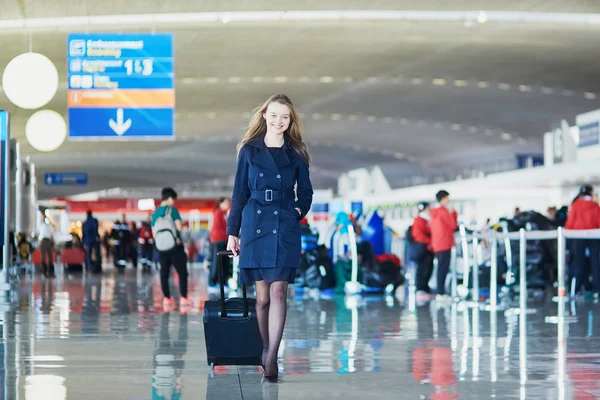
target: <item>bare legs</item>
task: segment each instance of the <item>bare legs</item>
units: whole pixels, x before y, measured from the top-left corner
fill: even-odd
[[[256,282],[257,300],[257,315],[261,336],[263,340],[263,362],[266,369],[265,374],[268,376],[275,376],[278,374],[277,361],[278,352],[284,329],[287,311],[287,294],[288,282],[280,281],[269,284],[262,281]]]

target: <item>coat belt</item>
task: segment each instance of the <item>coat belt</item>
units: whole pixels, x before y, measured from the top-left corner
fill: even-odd
[[[291,200],[295,200],[295,193],[293,189],[289,189],[284,191],[273,190],[267,189],[269,190],[261,190],[251,191],[251,198],[256,200],[269,202],[274,201]]]

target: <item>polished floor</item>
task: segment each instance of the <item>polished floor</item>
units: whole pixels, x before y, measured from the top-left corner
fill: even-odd
[[[529,304],[524,329],[520,329],[520,315],[513,310],[492,312],[465,304],[427,304],[412,310],[406,306],[401,292],[397,298],[378,296],[359,298],[320,298],[290,294],[288,321],[280,353],[281,384],[262,383],[258,367],[221,367],[212,372],[206,362],[202,315],[199,307],[182,316],[179,312],[163,313],[158,274],[145,275],[129,268],[123,277],[108,270],[100,277],[86,277],[79,274],[61,274],[54,280],[23,276],[12,303],[2,304],[2,358],[0,373],[2,399],[50,400],[77,399],[163,399],[167,400],[190,399],[401,399],[600,399],[600,305],[586,302],[567,304],[567,314],[577,316],[576,321],[559,325],[546,323],[545,316],[556,315],[557,305],[550,299]],[[193,271],[190,297],[198,304],[209,298],[203,269],[197,268]]]

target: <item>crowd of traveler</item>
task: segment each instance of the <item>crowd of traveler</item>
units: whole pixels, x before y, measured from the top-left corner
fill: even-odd
[[[449,271],[451,250],[455,244],[455,234],[458,229],[458,216],[456,210],[451,206],[449,192],[442,190],[436,194],[437,204],[433,206],[427,202],[418,203],[418,213],[410,229],[410,245],[408,255],[411,261],[416,264],[415,279],[418,300],[425,301],[435,298],[440,301],[448,301],[449,297],[446,292],[446,279]],[[600,296],[600,239],[568,239],[567,248],[569,271],[569,281],[576,295],[590,294],[597,300]],[[553,227],[561,226],[569,230],[585,230],[600,229],[600,206],[592,185],[586,185],[581,187],[570,207],[548,207],[546,217]],[[434,260],[437,260],[436,289],[437,298],[429,286],[434,269]],[[513,213],[513,218],[518,218],[524,214],[518,206]],[[483,230],[490,229],[489,218]]]

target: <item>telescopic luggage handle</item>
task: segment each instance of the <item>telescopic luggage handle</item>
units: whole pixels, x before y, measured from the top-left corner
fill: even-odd
[[[220,287],[220,295],[221,317],[227,317],[227,314],[225,302],[225,285],[224,281],[223,260],[224,257],[228,257],[233,255],[232,251],[227,250],[217,252],[218,264],[218,271]],[[243,317],[247,318],[249,314],[248,304],[247,297],[247,291],[246,284],[243,284],[242,286],[244,305],[244,312]]]

